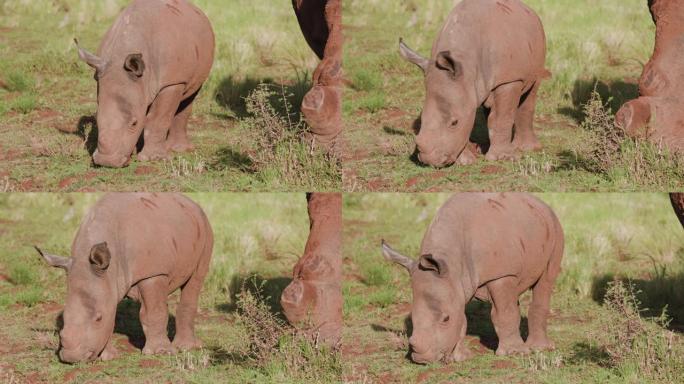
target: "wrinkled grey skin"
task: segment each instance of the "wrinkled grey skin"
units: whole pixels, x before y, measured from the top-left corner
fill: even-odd
[[[425,76],[426,95],[421,116],[421,127],[416,139],[418,158],[422,163],[437,167],[447,166],[456,163],[463,165],[474,163],[476,156],[467,146],[475,121],[477,109],[483,105],[490,110],[488,124],[491,146],[485,157],[489,160],[516,159],[516,150],[527,151],[540,149],[541,145],[534,134],[532,124],[537,91],[542,78],[549,76],[544,67],[546,48],[545,34],[539,17],[528,7],[519,0],[463,0],[453,9],[434,43],[430,58],[424,58],[400,41],[400,53],[404,59],[418,66]]]
[[[110,167],[122,167],[128,164],[140,137],[144,134],[144,148],[138,155],[138,160],[145,161],[167,158],[170,151],[183,152],[193,148],[187,137],[187,122],[192,110],[192,104],[203,83],[207,79],[213,62],[214,48],[214,34],[209,20],[199,9],[186,0],[134,0],[117,18],[104,37],[96,54],[90,53],[79,46],[79,58],[96,70],[98,107],[97,111],[98,145],[93,157],[94,164]]]

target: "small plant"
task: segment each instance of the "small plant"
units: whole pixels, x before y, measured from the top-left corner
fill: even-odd
[[[601,174],[611,181],[630,185],[634,184],[656,186],[662,189],[677,187],[676,183],[684,178],[684,156],[669,152],[664,146],[641,140],[637,140],[627,137],[624,131],[615,125],[614,116],[609,107],[611,100],[604,103],[598,92],[594,90],[589,100],[583,107],[585,118],[581,126],[588,135],[588,139],[581,143],[582,147],[576,150],[577,156],[584,168],[592,172]]]
[[[563,365],[563,356],[558,352],[551,352],[547,353],[543,352],[536,352],[529,355],[525,358],[524,364],[529,371],[535,372],[544,371],[561,368]]]
[[[175,160],[165,160],[164,165],[166,173],[170,174],[177,178],[186,177],[184,176],[200,175],[205,172],[207,167],[205,162],[200,156],[196,155],[194,162],[189,161],[182,157],[179,157]]]
[[[339,353],[325,346],[320,345],[303,334],[299,333],[271,311],[267,303],[267,298],[262,298],[263,284],[257,284],[256,279],[252,279],[252,287],[248,287],[244,282],[237,301],[238,314],[237,319],[238,323],[245,328],[245,337],[248,342],[246,353],[250,362],[257,367],[269,373],[270,376],[285,378],[289,381],[318,382],[332,382],[339,381],[342,371]]]
[[[638,293],[631,284],[617,280],[609,283],[604,302],[604,307],[609,310],[609,315],[596,335],[608,357],[608,365],[616,369],[622,376],[632,376],[656,380],[671,381],[684,366],[674,339],[675,335],[666,329],[669,324],[669,319],[664,309],[660,316],[650,320],[642,317],[640,308],[641,304],[637,298]]]
[[[243,121],[254,140],[255,144],[253,149],[247,153],[251,163],[250,170],[258,174],[263,181],[270,185],[279,183],[304,187],[320,186],[322,182],[326,183],[330,180],[336,180],[330,185],[326,185],[323,189],[337,187],[341,178],[339,159],[333,154],[314,150],[311,144],[304,139],[308,128],[302,119],[296,120],[296,116],[288,99],[289,95],[285,91],[284,87],[280,86],[279,94],[274,90],[273,85],[261,84],[245,99],[247,113],[251,116]],[[276,109],[271,101],[276,95],[279,100],[280,108]]]

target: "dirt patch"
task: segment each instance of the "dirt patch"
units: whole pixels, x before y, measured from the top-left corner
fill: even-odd
[[[382,189],[387,187],[388,183],[386,179],[379,177],[372,179],[367,183],[367,188],[371,191],[378,191]]]
[[[154,174],[158,173],[158,169],[152,166],[142,165],[140,165],[135,169],[134,174],[137,175],[145,175]]]
[[[63,305],[55,302],[47,302],[45,303],[40,304],[41,312],[41,313],[46,314],[62,311]]]
[[[96,177],[97,173],[93,171],[91,171],[80,177],[78,176],[71,176],[63,179],[59,182],[58,187],[61,189],[65,189],[78,182],[82,180],[90,180]]]
[[[66,382],[70,382],[79,376],[80,373],[96,373],[103,370],[104,366],[98,365],[93,365],[93,366],[86,368],[77,368],[70,371],[66,373],[63,377],[63,381]]]
[[[36,120],[35,118],[34,122],[46,122],[54,120],[58,118],[62,117],[62,114],[58,112],[48,108],[49,109],[42,109],[37,111]]]
[[[36,189],[36,182],[31,178],[30,178],[23,181],[19,184],[19,190],[22,191],[32,191],[32,190]]]
[[[506,170],[505,169],[499,166],[495,165],[487,165],[482,169],[481,173],[489,175],[502,173]]]
[[[417,184],[419,182],[420,178],[418,177],[412,177],[406,181],[405,185],[407,188],[411,188]]]
[[[442,373],[442,374],[451,372],[452,368],[447,365],[442,367],[434,369],[431,369],[427,371],[421,373],[417,376],[416,383],[423,383],[429,380],[432,375]]]
[[[129,340],[127,336],[119,334],[113,334],[115,346],[119,352],[124,353],[129,353],[140,352]],[[144,340],[134,340],[135,344],[136,343],[140,342],[140,344],[144,344]]]
[[[11,149],[0,151],[0,161],[11,161],[15,160],[20,157],[21,153],[20,151],[14,148],[9,148]]]
[[[497,360],[491,366],[495,369],[509,369],[516,368],[518,367],[516,363],[510,360]]]
[[[139,362],[139,366],[142,368],[151,368],[158,367],[164,365],[160,361],[152,359],[144,359]]]

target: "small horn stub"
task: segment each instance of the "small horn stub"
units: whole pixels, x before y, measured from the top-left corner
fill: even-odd
[[[72,265],[73,259],[55,255],[44,253],[38,246],[33,246],[40,255],[50,266],[64,269],[68,271]]]
[[[410,272],[411,272],[414,267],[416,262],[410,258],[403,255],[391,248],[383,239],[381,244],[382,246],[382,252],[384,257],[388,260],[396,263],[403,266]]]
[[[416,52],[410,48],[403,42],[403,38],[399,38],[399,48],[401,56],[406,60],[416,65],[425,73],[426,73],[429,64],[429,60]]]
[[[104,60],[97,56],[80,47],[78,39],[74,38],[74,41],[78,49],[79,58],[93,68],[100,72],[104,71],[106,64]]]

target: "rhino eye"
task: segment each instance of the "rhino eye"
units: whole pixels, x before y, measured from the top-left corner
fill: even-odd
[[[95,321],[98,322],[102,321],[103,315],[102,317],[102,313],[98,312],[99,313],[96,313]]]
[[[446,323],[450,320],[450,316],[448,315],[447,315],[442,319],[442,323]]]

